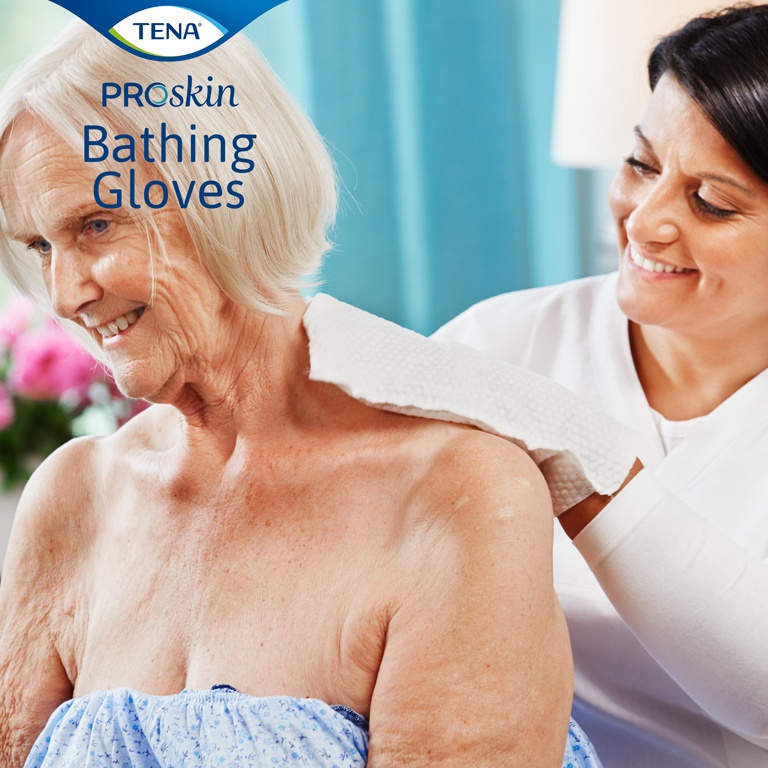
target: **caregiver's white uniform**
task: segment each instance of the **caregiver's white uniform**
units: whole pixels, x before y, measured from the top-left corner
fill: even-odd
[[[606,768],[677,768],[681,766],[743,768],[768,767],[768,371],[764,371],[706,417],[668,424],[650,409],[635,371],[629,346],[627,320],[615,301],[616,274],[495,297],[475,306],[438,331],[436,338],[462,342],[490,355],[547,375],[644,436],[640,459],[675,496],[668,495],[649,473],[643,473],[576,538],[574,547],[556,525],[555,582],[571,633],[575,666],[574,716],[592,740]]]

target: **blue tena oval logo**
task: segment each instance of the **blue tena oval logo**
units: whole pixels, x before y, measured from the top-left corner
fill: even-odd
[[[109,30],[112,35],[125,45],[142,54],[157,58],[172,58],[187,57],[215,45],[228,32],[225,28],[209,17],[196,11],[176,6],[158,6],[132,14],[116,24]]]
[[[78,16],[115,44],[137,56],[159,60],[183,60],[198,56],[218,46],[240,31],[256,18],[286,0],[183,0],[185,7],[170,5],[154,6],[155,0],[121,0],[117,3],[100,0],[51,0]],[[116,23],[117,13],[125,17]]]

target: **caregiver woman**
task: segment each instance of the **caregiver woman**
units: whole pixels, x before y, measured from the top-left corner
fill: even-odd
[[[437,337],[457,340],[553,378],[644,435],[643,471],[609,506],[595,498],[560,519],[577,548],[563,538],[555,547],[555,580],[572,639],[575,667],[574,715],[589,734],[605,765],[632,768],[685,766],[742,768],[768,766],[768,369],[768,6],[734,8],[694,20],[656,45],[648,64],[653,97],[636,134],[636,147],[614,179],[609,200],[617,226],[620,254],[619,273],[497,297],[476,305],[440,331]]]

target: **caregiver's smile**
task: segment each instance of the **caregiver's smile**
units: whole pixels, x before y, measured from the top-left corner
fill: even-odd
[[[655,273],[678,274],[694,272],[697,270],[688,269],[661,261],[654,261],[644,256],[637,250],[628,244],[628,256],[637,267],[646,272]]]

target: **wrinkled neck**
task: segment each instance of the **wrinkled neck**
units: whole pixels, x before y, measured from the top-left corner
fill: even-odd
[[[284,303],[286,315],[262,315],[233,306],[218,319],[210,331],[209,342],[202,351],[177,372],[156,399],[173,405],[180,414],[183,429],[189,434],[202,429],[206,435],[233,440],[243,433],[269,429],[290,419],[300,390],[308,379],[309,358],[308,341],[301,320],[306,307],[299,294],[288,297]]]

